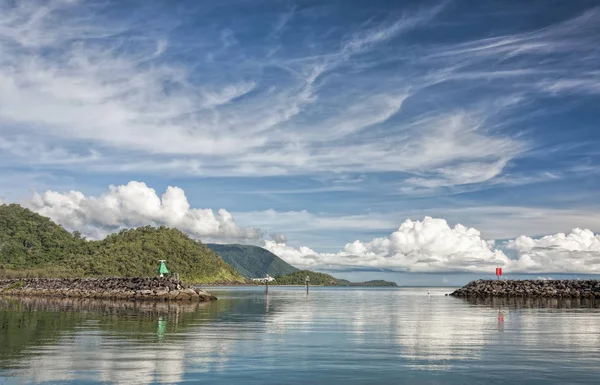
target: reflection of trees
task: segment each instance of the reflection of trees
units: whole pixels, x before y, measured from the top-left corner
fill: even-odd
[[[217,368],[223,365],[235,340],[234,327],[219,334],[205,334],[203,327],[210,323],[221,322],[239,322],[241,317],[230,316],[250,311],[247,304],[242,304],[243,309],[236,309],[240,303],[226,299],[208,303],[184,303],[105,301],[77,299],[27,298],[12,299],[0,298],[0,362],[0,367],[34,382],[78,380],[90,379],[115,383],[128,383],[175,382],[181,381],[185,364]],[[264,313],[264,304],[253,309]]]
[[[12,299],[0,298],[0,338],[3,342],[0,346],[0,367],[4,366],[8,360],[22,356],[27,347],[54,343],[60,339],[62,335],[69,334],[93,320],[94,327],[122,338],[142,342],[152,342],[156,340],[157,327],[160,326],[163,337],[178,339],[186,338],[182,333],[189,324],[197,325],[218,318],[219,313],[229,310],[232,301],[220,301],[218,306],[214,303],[136,302],[81,299],[73,298],[18,298]]]
[[[186,374],[226,371],[229,360],[256,352],[265,366],[280,367],[285,348],[301,347],[293,353],[294,366],[313,360],[321,354],[326,361],[333,350],[340,359],[356,359],[352,355],[359,351],[395,358],[384,365],[401,364],[415,369],[442,370],[476,361],[476,365],[496,359],[497,350],[489,346],[513,344],[515,354],[524,354],[532,348],[575,355],[583,362],[588,356],[590,364],[600,351],[600,325],[597,321],[597,310],[578,311],[577,306],[585,307],[589,304],[582,300],[504,298],[463,300],[451,297],[399,290],[392,292],[316,290],[310,294],[275,290],[270,294],[241,292],[208,304],[140,303],[70,299],[63,300],[38,298],[15,300],[0,299],[0,340],[9,342],[0,346],[2,366],[28,382],[86,380],[125,383],[181,382]],[[312,344],[323,349],[304,349]]]
[[[7,370],[21,368],[25,377],[37,381],[67,380],[65,372],[100,372],[103,381],[122,383],[148,383],[157,380],[152,376],[159,376],[161,382],[180,381],[186,365],[223,365],[233,344],[247,332],[243,328],[230,325],[241,324],[263,327],[266,314],[265,303],[261,297],[247,300],[223,299],[207,303],[143,302],[117,301],[70,298],[0,298],[0,369]],[[208,324],[229,325],[215,334],[205,335],[203,328]],[[269,318],[279,314],[277,301],[269,307]],[[133,356],[129,356],[132,350],[138,352]],[[116,340],[120,347],[112,346]]]

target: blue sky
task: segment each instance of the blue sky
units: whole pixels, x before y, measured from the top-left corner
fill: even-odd
[[[218,1],[0,1],[0,199],[25,204],[71,228],[85,227],[91,237],[144,222],[173,224],[202,239],[262,244],[274,233],[285,234],[286,248],[308,247],[316,254],[336,254],[350,242],[389,237],[405,220],[421,221],[428,216],[445,219],[452,230],[457,223],[481,232],[474,240],[478,251],[481,240],[499,240],[494,247],[517,259],[503,244],[522,235],[536,239],[578,228],[600,231],[598,164],[600,160],[600,8],[596,1]],[[138,196],[119,189],[119,213],[110,218],[98,217],[103,210],[90,208],[110,192],[109,185],[126,186],[132,181],[142,182],[155,192],[136,187],[140,196],[161,195],[171,185],[182,189],[190,209],[212,209],[209,224],[201,212],[183,222],[123,203],[126,196],[138,203]],[[560,257],[538,256],[537,267],[549,258],[554,270],[564,265],[553,260],[580,251],[593,260],[597,241],[592,236],[584,246],[568,246]],[[433,251],[421,243],[415,253],[443,261],[436,267],[456,269],[444,259],[458,251]],[[359,258],[352,266],[406,269],[406,264],[367,263]],[[370,252],[395,259],[399,248],[382,251],[370,243],[362,257]],[[334,257],[324,257],[314,267],[339,268]],[[565,245],[555,241],[543,246],[555,250]],[[485,263],[503,263],[486,252]],[[218,228],[206,233],[212,219]],[[522,256],[540,244],[518,251]],[[32,200],[33,190],[44,199]],[[42,197],[48,189],[57,195]],[[69,194],[77,190],[85,199]]]

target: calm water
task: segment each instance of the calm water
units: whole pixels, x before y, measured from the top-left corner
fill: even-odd
[[[0,298],[0,383],[124,383],[287,384],[383,384],[522,383],[567,384],[600,382],[600,310],[596,304],[575,301],[473,302],[443,296],[451,289],[347,289],[313,288],[308,296],[299,288],[272,288],[266,297],[261,288],[221,288],[211,290],[220,297],[216,303],[196,305],[141,304],[72,300],[10,300]]]

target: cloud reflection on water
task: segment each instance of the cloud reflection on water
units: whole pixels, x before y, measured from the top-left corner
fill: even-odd
[[[597,321],[599,310],[596,303],[577,300],[466,300],[442,296],[448,289],[348,290],[313,289],[308,296],[302,290],[272,288],[268,296],[260,291],[251,289],[217,293],[222,298],[215,303],[203,305],[113,303],[98,301],[24,299],[17,301],[0,299],[0,317],[14,316],[25,321],[34,315],[47,314],[46,318],[21,331],[29,335],[49,330],[49,337],[28,340],[6,352],[15,359],[0,363],[0,374],[6,368],[11,375],[33,382],[55,381],[62,382],[86,380],[128,384],[173,383],[190,379],[228,378],[232,381],[251,375],[262,375],[272,370],[291,375],[300,371],[323,373],[344,373],[350,378],[359,371],[366,373],[417,371],[421,373],[447,372],[485,366],[525,364],[529,359],[544,360],[565,357],[593,374],[600,347],[600,325]],[[51,322],[58,323],[56,330],[49,329]]]

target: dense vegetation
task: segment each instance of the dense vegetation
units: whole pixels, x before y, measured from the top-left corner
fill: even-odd
[[[328,274],[315,272],[307,270],[301,270],[287,275],[274,277],[276,278],[274,284],[283,285],[305,285],[306,276],[310,276],[310,285],[337,286],[338,284],[338,280],[332,276]]]
[[[340,279],[339,278],[338,283],[341,286],[348,286],[371,287],[397,287],[398,285],[394,282],[387,281],[383,280],[374,280],[363,282],[351,282],[346,280]]]
[[[276,278],[276,285],[304,285],[306,276],[310,276],[310,285],[343,286],[395,286],[394,282],[376,281],[357,283],[337,279],[331,275],[304,270],[300,271],[265,249],[256,246],[203,244],[190,238],[179,230],[162,227],[157,228],[146,226],[113,234],[100,241],[87,241],[77,232],[71,233],[50,220],[16,204],[0,205],[0,278],[27,277],[48,277],[155,276],[158,265],[157,261],[164,258],[171,273],[179,273],[181,279],[188,282],[205,283],[244,283],[246,278],[263,277],[268,274]]]
[[[0,297],[0,356],[0,369],[6,369],[15,358],[35,354],[36,349],[60,340],[61,336],[81,327],[89,320],[93,320],[101,332],[118,334],[121,343],[142,343],[155,342],[167,336],[170,342],[189,338],[189,334],[184,332],[188,327],[196,327],[200,324],[218,322],[229,315],[231,311],[241,307],[246,312],[253,302],[235,302],[227,298],[219,300],[218,306],[204,306],[198,303],[179,304],[174,308],[168,303],[157,303],[120,301],[42,298],[26,298],[12,299]]]
[[[148,226],[130,230],[123,230],[100,241],[86,241],[76,231],[72,234],[50,220],[18,205],[0,205],[0,276],[41,276],[62,277],[85,276],[152,276],[156,274],[158,259],[167,259],[167,266],[172,273],[178,273],[183,281],[203,283],[226,282],[243,282],[244,280],[235,270],[201,242],[193,240],[179,230],[164,227],[156,228]]]
[[[267,274],[273,277],[285,275],[293,273],[299,270],[284,261],[269,251],[260,247],[247,245],[240,245],[234,244],[230,245],[214,244],[207,244],[206,246],[219,255],[227,263],[233,266],[238,273],[247,278],[254,278],[265,277]]]
[[[303,270],[290,274],[276,277],[274,284],[281,285],[304,285],[306,281],[306,275],[310,277],[309,285],[322,286],[361,286],[365,287],[388,286],[394,287],[398,285],[394,282],[390,282],[381,280],[377,280],[364,282],[351,282],[347,280],[338,279],[328,274],[315,272],[307,270]]]
[[[0,269],[22,270],[26,269],[33,270],[47,268],[56,272],[67,273],[67,270],[74,270],[68,272],[77,274],[82,272],[79,264],[70,264],[74,260],[81,261],[85,257],[89,257],[90,249],[86,242],[77,235],[73,235],[47,218],[34,213],[15,204],[9,205],[0,205]]]

